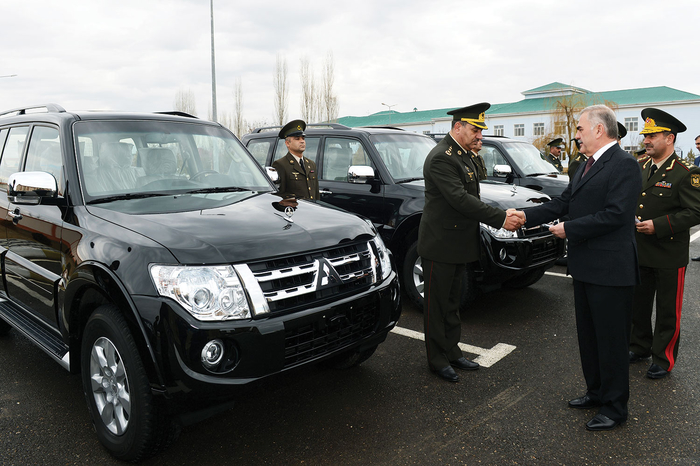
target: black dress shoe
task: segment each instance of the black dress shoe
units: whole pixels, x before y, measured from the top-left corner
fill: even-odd
[[[439,370],[433,370],[437,375],[443,379],[454,383],[459,381],[459,377],[451,366],[447,366]]]
[[[645,356],[639,355],[631,351],[629,351],[629,362],[631,363],[635,363],[642,360],[649,358],[649,356]]]
[[[479,364],[469,360],[461,356],[458,360],[450,362],[450,365],[459,369],[466,370],[476,370],[480,368]]]
[[[601,431],[608,430],[612,429],[624,421],[619,422],[611,419],[604,415],[599,413],[595,416],[590,421],[586,423],[586,429],[592,431]]]
[[[700,256],[696,257],[691,258],[692,261],[700,261]]]
[[[655,364],[651,364],[647,372],[646,376],[651,379],[659,379],[664,377],[668,375],[669,371],[663,369],[659,366]]]
[[[569,401],[568,404],[569,408],[584,409],[594,408],[601,405],[600,401],[592,399],[588,394],[583,396]]]

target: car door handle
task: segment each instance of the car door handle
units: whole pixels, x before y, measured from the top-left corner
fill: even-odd
[[[320,191],[321,196],[322,195],[326,195],[333,194],[333,192],[326,188],[322,189]]]
[[[13,223],[16,224],[23,218],[22,214],[20,212],[19,208],[15,208],[14,212],[10,211],[8,211],[7,218],[12,220]]]

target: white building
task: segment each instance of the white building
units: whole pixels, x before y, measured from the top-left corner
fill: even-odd
[[[678,135],[675,152],[684,157],[692,149],[697,155],[694,142],[695,137],[700,135],[700,95],[690,93],[663,86],[658,87],[599,92],[594,92],[556,82],[523,92],[524,99],[518,102],[495,104],[486,112],[486,118],[489,129],[486,134],[500,135],[532,142],[537,138],[552,133],[564,137],[552,128],[554,109],[559,98],[574,95],[587,105],[611,102],[616,108],[617,120],[629,130],[622,142],[623,147],[630,152],[638,149],[643,137],[638,134],[645,124],[641,118],[641,110],[648,107],[659,108],[673,115],[688,127],[687,131]],[[456,107],[434,110],[406,112],[384,111],[363,117],[350,116],[339,118],[337,122],[351,127],[365,126],[392,126],[419,133],[448,133],[450,126],[451,117],[446,112],[477,102],[466,102]]]

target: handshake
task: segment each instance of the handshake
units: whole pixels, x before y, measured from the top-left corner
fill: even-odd
[[[514,231],[520,228],[524,225],[526,221],[526,217],[524,212],[513,209],[506,210],[507,216],[503,228],[510,231]]]

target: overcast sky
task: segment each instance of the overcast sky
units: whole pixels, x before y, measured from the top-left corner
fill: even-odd
[[[243,91],[243,117],[250,121],[272,123],[274,112],[273,74],[278,53],[287,60],[289,89],[288,119],[300,117],[299,58],[307,56],[320,82],[322,62],[328,52],[333,52],[336,78],[334,87],[339,100],[340,116],[365,115],[385,110],[384,102],[399,112],[461,106],[483,101],[499,103],[521,100],[520,92],[556,81],[597,92],[663,85],[700,95],[699,7],[698,1],[627,1],[503,0],[477,1],[357,0],[349,2],[320,1],[298,2],[214,0],[218,114],[233,111],[233,84],[240,77]],[[198,116],[206,118],[211,108],[210,0],[0,0],[0,76],[17,75],[0,79],[0,110],[53,101],[70,110],[103,109],[147,112],[172,110],[178,90],[193,91]]]

